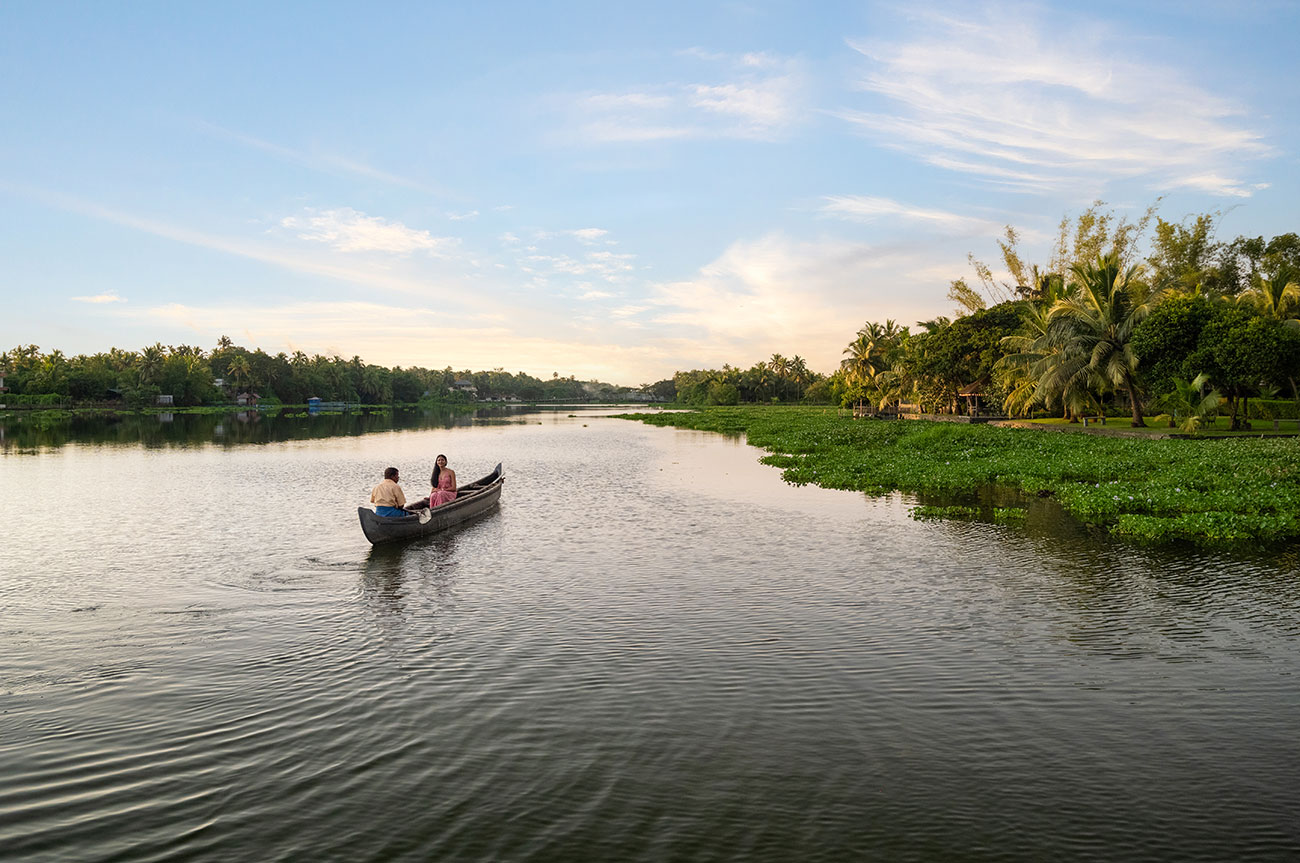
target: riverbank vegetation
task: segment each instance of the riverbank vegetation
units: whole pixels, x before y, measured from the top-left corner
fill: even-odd
[[[445,403],[481,401],[618,401],[633,397],[649,399],[650,384],[638,390],[595,381],[581,381],[554,373],[550,379],[539,379],[521,372],[512,374],[499,368],[489,371],[388,367],[368,364],[355,355],[350,360],[298,352],[270,355],[259,349],[247,350],[223,336],[212,351],[190,345],[168,346],[157,344],[135,351],[116,349],[91,355],[66,356],[59,350],[44,352],[36,345],[19,346],[0,355],[0,380],[8,389],[0,401],[15,407],[117,406],[139,408],[158,405],[162,395],[166,404],[179,407],[231,404],[243,393],[254,394],[262,405],[305,404],[309,398],[359,405],[426,402]]]
[[[832,408],[739,406],[623,415],[649,424],[746,435],[749,443],[769,452],[761,461],[780,468],[787,482],[881,494],[893,491],[946,496],[959,511],[936,505],[917,511],[921,517],[970,516],[979,490],[988,488],[1012,489],[1026,498],[1052,496],[1072,516],[1116,535],[1151,541],[1183,540],[1212,545],[1300,538],[1300,447],[1291,439],[1159,440],[1102,437],[929,421],[851,421]],[[1000,507],[993,520],[1014,522],[1013,507]]]
[[[892,320],[865,323],[844,347],[842,366],[829,375],[805,374],[799,386],[760,382],[780,380],[775,361],[743,371],[729,367],[676,373],[677,401],[687,404],[729,404],[777,400],[855,404],[861,413],[1056,415],[1074,423],[1087,416],[1125,415],[1133,426],[1144,427],[1154,412],[1187,432],[1197,432],[1222,413],[1233,430],[1249,429],[1251,419],[1295,418],[1300,399],[1300,234],[1218,241],[1215,236],[1217,213],[1171,222],[1156,216],[1153,207],[1135,222],[1120,218],[1098,203],[1073,218],[1064,218],[1045,262],[1032,264],[1020,248],[1020,234],[1010,226],[999,243],[1000,270],[971,257],[974,280],[954,279],[947,292],[957,312],[905,327]]]

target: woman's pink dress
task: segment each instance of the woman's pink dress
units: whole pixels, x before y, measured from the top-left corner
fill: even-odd
[[[451,474],[444,470],[439,477],[438,487],[432,490],[429,500],[429,506],[432,507],[455,500],[458,492],[451,489],[453,479]]]

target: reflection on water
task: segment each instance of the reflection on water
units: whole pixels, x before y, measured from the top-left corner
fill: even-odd
[[[521,422],[519,407],[486,407],[467,412],[458,409],[433,407],[401,409],[311,413],[297,410],[244,410],[225,413],[53,414],[26,412],[0,413],[0,451],[20,451],[59,447],[70,443],[103,445],[188,446],[213,443],[228,446],[361,435],[383,431],[463,427],[478,424]]]
[[[0,855],[6,862],[58,860],[620,861],[1287,860],[1300,856],[1296,699],[1300,668],[1300,590],[1295,549],[1230,554],[1119,544],[1066,518],[1048,501],[1031,500],[1025,526],[910,520],[911,498],[788,487],[740,441],[561,411],[463,419],[333,416],[342,434],[316,438],[316,418],[175,416],[152,427],[203,427],[199,438],[54,448],[30,442],[0,454],[0,485],[86,503],[78,518],[57,519],[23,493],[0,496],[8,538],[0,564]],[[386,465],[399,465],[417,495],[439,451],[467,478],[503,462],[508,476],[499,509],[457,530],[403,544],[369,547],[355,513]],[[216,445],[243,427],[254,445]]]
[[[367,605],[384,615],[390,616],[400,623],[410,611],[407,600],[413,588],[427,593],[428,585],[432,585],[433,599],[443,601],[451,597],[450,587],[457,564],[456,553],[459,531],[453,530],[423,540],[416,544],[402,543],[383,544],[372,547],[365,561],[362,590]]]

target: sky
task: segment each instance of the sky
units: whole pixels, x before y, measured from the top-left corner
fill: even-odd
[[[994,263],[1003,225],[1017,227],[1028,259],[1043,262],[1059,221],[1099,200],[1134,220],[1157,199],[1163,219],[1217,211],[1220,239],[1300,231],[1298,2],[894,3],[890,2],[420,3],[71,3],[0,1],[0,351],[24,343],[76,354],[154,344],[213,346],[222,334],[251,349],[360,357],[374,364],[570,375],[637,387],[691,368],[747,367],[778,352],[828,374],[866,320],[909,323],[954,313],[948,283],[972,275],[967,255]]]

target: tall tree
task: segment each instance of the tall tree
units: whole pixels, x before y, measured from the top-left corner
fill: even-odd
[[[1068,345],[1087,359],[1075,373],[1076,377],[1091,376],[1125,393],[1130,400],[1133,427],[1145,427],[1138,373],[1138,358],[1132,347],[1134,330],[1153,308],[1149,290],[1141,280],[1142,267],[1135,265],[1125,268],[1118,254],[1112,253],[1098,258],[1094,263],[1072,266],[1071,271],[1074,292],[1053,304],[1050,321],[1061,321]]]

